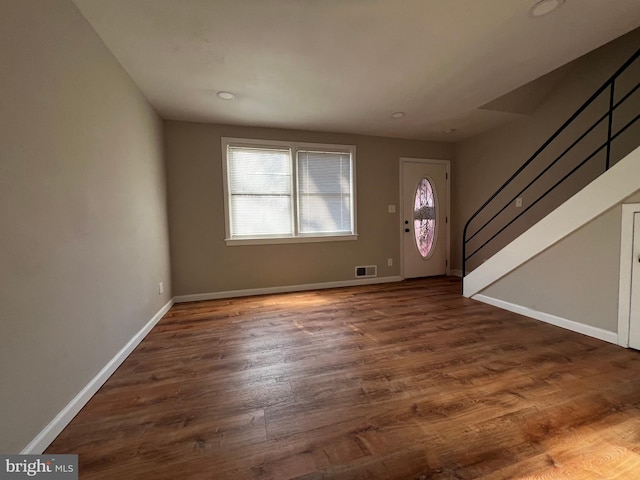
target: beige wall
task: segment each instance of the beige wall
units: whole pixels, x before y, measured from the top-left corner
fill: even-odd
[[[565,68],[567,72],[562,81],[531,115],[524,116],[503,126],[459,143],[456,147],[455,159],[453,163],[452,232],[452,268],[461,268],[462,231],[465,223],[475,210],[567,120],[636,50],[640,41],[639,29],[589,54]],[[520,220],[499,238],[495,246],[501,248],[572,194],[576,192],[602,171],[605,162],[603,150],[591,165],[583,167],[580,175],[564,185],[562,189],[531,210],[527,217]],[[524,176],[527,181],[533,177],[586,129],[602,112],[590,107],[579,119],[577,123],[550,146],[549,152],[533,164],[529,174]],[[576,147],[575,154],[569,154],[560,166],[550,173],[554,182],[585,157],[606,139],[606,124],[603,124]],[[613,159],[620,159],[638,145],[640,121],[626,133],[613,146]],[[640,60],[621,78],[615,91],[619,94],[630,89],[630,82],[636,82],[640,71]],[[631,97],[635,110],[626,108],[616,113],[614,132],[622,125],[621,120],[635,114],[640,104],[640,91]],[[534,188],[523,194],[524,207],[528,206],[544,189]],[[489,248],[479,253],[468,266],[472,268],[492,255],[494,249]],[[516,194],[525,183],[521,182],[504,193],[500,207]],[[609,99],[607,93],[599,98],[597,104],[605,107]],[[513,204],[506,209],[510,216],[517,211]],[[545,189],[552,183],[543,181]]]
[[[450,144],[337,134],[224,126],[168,121],[164,125],[168,183],[172,270],[174,294],[180,295],[347,280],[354,280],[354,266],[378,264],[378,277],[400,275],[399,216],[388,212],[388,204],[399,205],[399,157],[450,159],[454,148]],[[344,144],[355,144],[357,149],[357,209],[359,239],[355,241],[255,246],[225,246],[221,141],[222,136],[233,137]],[[394,267],[387,267],[387,258],[394,258]]]
[[[618,297],[622,206],[618,205],[592,221],[529,261],[481,292],[484,295],[584,324],[617,333]],[[624,203],[634,203],[640,201],[640,192],[626,199]]]
[[[0,226],[0,452],[10,453],[22,450],[170,298],[170,282],[161,120],[69,0],[3,0],[0,17]],[[158,281],[165,281],[165,294],[158,295]]]

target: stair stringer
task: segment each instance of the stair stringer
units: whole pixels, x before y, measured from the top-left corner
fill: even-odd
[[[622,201],[640,189],[640,147],[638,147],[604,173],[510,243],[466,276],[463,281],[463,296],[470,297],[480,292],[538,254],[550,247]]]

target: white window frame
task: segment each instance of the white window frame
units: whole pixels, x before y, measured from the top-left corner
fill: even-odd
[[[225,242],[227,246],[272,244],[303,243],[341,241],[358,240],[357,226],[356,159],[356,145],[345,145],[263,140],[227,137],[221,137],[225,224]],[[293,235],[231,237],[230,194],[228,171],[228,146],[273,149],[289,149],[291,153],[291,163],[292,175],[291,179],[292,211],[292,223],[294,227]],[[353,232],[348,234],[299,234],[298,220],[297,157],[297,150],[322,152],[351,153],[352,187],[351,209]]]

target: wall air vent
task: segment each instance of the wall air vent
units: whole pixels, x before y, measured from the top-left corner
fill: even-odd
[[[377,277],[377,265],[372,265],[368,266],[355,266],[355,277],[358,278]]]

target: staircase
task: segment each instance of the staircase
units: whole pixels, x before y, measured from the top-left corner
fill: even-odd
[[[636,123],[640,116],[640,50],[638,50],[498,189],[468,220],[463,230],[463,294],[468,297],[476,296],[485,289],[621,202],[640,189],[640,122]],[[524,196],[527,200],[526,207],[519,209],[509,208]]]
[[[463,294],[468,297],[473,296],[537,255],[555,244],[619,203],[640,189],[640,146],[628,155],[517,238],[499,251],[480,266],[464,277]]]

